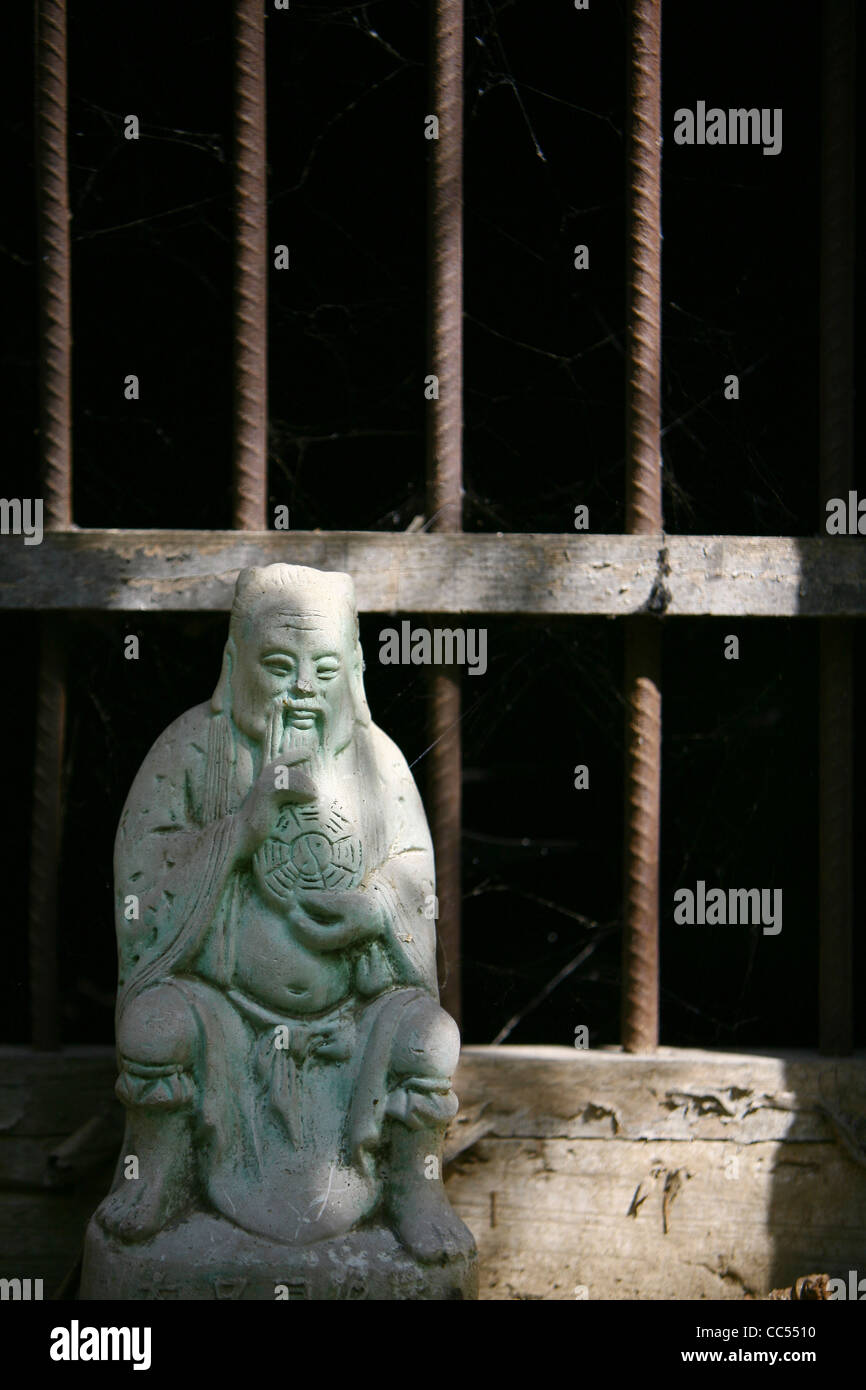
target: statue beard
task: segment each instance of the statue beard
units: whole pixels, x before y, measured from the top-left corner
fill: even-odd
[[[337,702],[319,708],[309,729],[286,717],[284,692],[273,699],[265,710],[264,732],[257,735],[243,729],[246,719],[239,722],[233,668],[237,656],[231,638],[225,649],[221,676],[211,701],[212,716],[208,740],[207,790],[204,803],[206,822],[219,818],[247,794],[256,777],[267,763],[300,755],[309,761],[309,773],[324,791],[340,777],[353,779],[354,765],[352,750],[371,722],[363,690],[361,655],[358,649],[356,663],[350,673],[348,687]]]
[[[316,780],[324,774],[326,762],[330,762],[328,733],[330,722],[327,712],[318,711],[307,719],[292,713],[290,703],[281,695],[273,701],[266,720],[265,734],[262,743],[262,766],[283,760],[291,764],[301,761],[310,765],[310,772]]]
[[[255,768],[250,770],[255,774],[270,763],[302,764],[323,795],[335,795],[340,772],[337,763],[338,756],[352,744],[357,731],[355,715],[351,700],[347,695],[335,709],[318,705],[308,718],[294,706],[306,704],[304,700],[290,700],[282,693],[271,702],[265,717],[265,731],[258,744],[258,757],[254,756]]]

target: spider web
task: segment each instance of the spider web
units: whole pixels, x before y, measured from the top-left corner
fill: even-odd
[[[626,6],[619,0],[582,11],[525,0],[468,0],[465,13],[465,530],[573,533],[574,506],[587,505],[592,532],[617,533],[624,524]],[[70,142],[75,335],[76,520],[83,526],[226,527],[231,519],[231,37],[228,16],[202,1],[179,7],[162,0],[139,11],[77,3],[70,16]],[[270,506],[289,505],[292,529],[400,530],[427,525],[424,476],[425,249],[428,4],[415,0],[299,5],[268,15],[269,243],[291,246],[291,271],[270,271]],[[786,65],[773,61],[785,7],[775,3],[698,7],[673,0],[665,4],[665,86],[663,447],[666,527],[673,532],[809,535],[815,531],[815,224],[802,193],[816,185],[815,18],[803,18],[789,38]],[[618,1037],[622,718],[621,631],[613,623],[489,619],[489,674],[464,680],[466,1036],[568,1042],[581,1022],[602,1042]],[[813,828],[794,775],[813,708],[813,636],[788,624],[740,624],[744,655],[735,669],[721,661],[722,627],[709,622],[666,629],[663,909],[680,882],[783,883],[792,909],[775,956],[782,977],[806,985],[812,966]],[[97,825],[104,846],[143,750],[139,729],[157,731],[177,712],[178,690],[202,699],[200,643],[218,654],[218,620],[168,617],[149,627],[149,682],[115,671],[116,619],[82,619],[71,702],[69,871],[81,894],[110,907],[110,892],[79,837]],[[663,934],[664,1019],[679,1042],[802,1037],[790,990],[769,993],[759,933],[686,941]],[[25,202],[13,196],[0,233],[0,260],[24,326],[22,344],[8,352],[10,491],[30,495],[35,474],[32,308],[36,256]],[[785,107],[785,153],[772,160],[752,150],[679,150],[669,137],[671,110],[701,100]],[[378,620],[363,620],[373,715],[405,751],[422,785],[427,761],[424,676],[377,663]],[[78,1017],[100,1032],[112,989],[96,935],[86,941]],[[32,133],[11,88],[3,131],[27,185]],[[127,370],[141,375],[141,400],[131,409],[119,386]],[[590,792],[574,790],[573,767],[590,765]],[[123,138],[128,113],[140,117],[139,141]],[[589,271],[574,269],[574,246],[589,247]],[[726,374],[739,377],[739,401],[724,399]]]

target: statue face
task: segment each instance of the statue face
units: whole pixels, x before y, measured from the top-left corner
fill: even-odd
[[[270,609],[254,620],[249,631],[237,642],[237,668],[232,675],[232,714],[239,729],[258,743],[268,736],[277,709],[284,736],[291,730],[318,730],[320,741],[329,724],[350,700],[349,684],[351,649],[343,623],[337,618],[320,613]],[[274,747],[283,745],[280,737]]]

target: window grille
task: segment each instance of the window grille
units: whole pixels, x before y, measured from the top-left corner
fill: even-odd
[[[77,611],[169,612],[225,610],[237,568],[280,558],[353,573],[363,613],[505,615],[529,618],[606,615],[624,624],[626,712],[622,1044],[629,1051],[650,1051],[658,1044],[660,783],[662,720],[660,627],[684,616],[816,618],[820,623],[820,1047],[841,1056],[852,1049],[852,635],[849,621],[866,613],[866,562],[857,544],[822,534],[814,538],[669,535],[663,530],[661,444],[661,0],[633,0],[631,7],[628,263],[626,534],[472,535],[462,532],[462,356],[463,0],[434,0],[430,105],[440,129],[430,146],[428,370],[439,378],[439,396],[428,404],[427,529],[407,533],[291,532],[290,542],[267,526],[267,293],[266,156],[264,0],[236,0],[236,89],[234,378],[235,382],[234,531],[143,532],[75,527],[72,504],[70,272],[65,0],[38,0],[36,74],[40,292],[41,439],[46,536],[41,547],[0,547],[0,605],[40,616],[40,650],[35,745],[29,933],[32,1046],[51,1051],[60,1045],[57,887],[67,659],[64,615]],[[854,6],[849,0],[824,0],[822,102],[820,346],[820,495],[845,497],[852,484],[854,240],[853,88]],[[456,672],[444,669],[430,680],[429,813],[437,855],[440,938],[448,967],[442,1002],[460,1016],[461,701]]]

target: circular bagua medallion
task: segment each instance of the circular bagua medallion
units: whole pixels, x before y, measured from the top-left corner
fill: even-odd
[[[349,889],[358,885],[363,870],[361,841],[353,826],[335,800],[328,806],[309,805],[287,806],[282,810],[273,836],[263,843],[253,857],[254,872],[261,888],[283,903],[287,902],[294,890]]]

